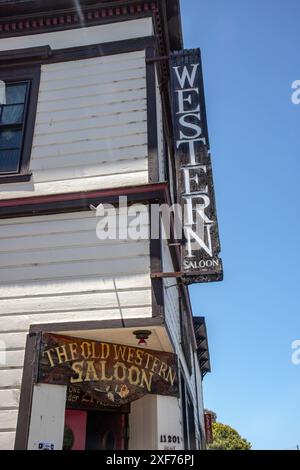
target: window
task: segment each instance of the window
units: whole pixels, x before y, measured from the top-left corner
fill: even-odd
[[[2,93],[2,99],[0,109],[0,173],[19,173],[20,165],[20,160],[23,137],[25,111],[30,83],[26,82],[9,83],[7,85],[3,82],[4,93]]]
[[[0,71],[0,183],[16,182],[21,181],[28,181],[31,175],[29,169],[30,158],[34,128],[40,75],[40,67],[33,66],[25,70],[20,69],[13,71]]]

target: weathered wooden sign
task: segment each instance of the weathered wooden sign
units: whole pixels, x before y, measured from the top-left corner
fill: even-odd
[[[213,441],[213,429],[212,425],[213,423],[213,419],[211,413],[207,412],[204,413],[205,430],[206,436],[206,440],[207,444],[211,444]]]
[[[206,116],[200,49],[179,51],[171,55],[171,82],[173,101],[173,121],[174,131],[178,197],[182,205],[184,214],[184,229],[185,245],[182,256],[182,268],[187,283],[215,281],[222,280],[223,276],[222,262],[219,256],[220,248],[211,162]]]
[[[68,386],[68,393],[67,400],[86,405],[117,407],[138,399],[147,394],[154,394],[174,396],[178,396],[178,379],[177,358],[175,354],[159,351],[137,348],[130,346],[70,337],[47,333],[43,333],[41,338],[38,374],[38,382]]]

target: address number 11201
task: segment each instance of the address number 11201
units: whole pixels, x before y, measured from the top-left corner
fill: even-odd
[[[181,441],[180,436],[172,435],[161,435],[160,437],[160,441],[161,443],[176,444],[180,444]]]

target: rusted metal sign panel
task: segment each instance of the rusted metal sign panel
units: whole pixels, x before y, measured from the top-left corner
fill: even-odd
[[[207,444],[211,444],[213,441],[213,428],[212,423],[213,425],[213,419],[211,413],[209,413],[205,412],[204,415],[205,426],[206,440]]]
[[[186,283],[218,281],[223,279],[222,261],[219,257],[220,248],[211,161],[208,137],[200,49],[178,51],[171,56],[171,79],[173,110],[174,141],[176,164],[176,174],[178,197],[183,209],[184,219],[184,232],[185,244],[182,255],[182,269]]]
[[[38,374],[38,382],[68,386],[68,396],[67,400],[86,405],[117,407],[138,399],[147,394],[178,396],[178,376],[177,355],[170,353],[138,348],[130,346],[58,335],[49,333],[43,333],[41,338]]]

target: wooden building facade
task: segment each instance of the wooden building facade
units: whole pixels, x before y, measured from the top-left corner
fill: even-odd
[[[181,272],[181,248],[175,240],[162,238],[134,240],[128,238],[100,240],[96,233],[97,217],[95,210],[100,204],[112,204],[119,216],[118,198],[126,196],[129,205],[141,203],[149,209],[143,223],[146,229],[152,226],[150,205],[154,203],[170,205],[177,200],[170,88],[169,58],[171,51],[183,49],[179,2],[175,0],[143,0],[19,1],[0,1],[0,185],[0,334],[1,348],[0,381],[0,449],[72,448],[89,449],[205,449],[202,378],[210,369],[205,320],[199,317],[193,318],[187,286],[177,277],[165,277],[162,273]],[[55,383],[55,379],[40,380],[41,343],[49,333],[53,347],[55,336],[99,344],[121,345],[132,348],[130,355],[145,341],[148,351],[176,355],[176,390],[169,394],[146,393],[133,400],[124,398],[131,388],[125,384],[118,396],[123,400],[120,405],[108,391],[111,407],[81,396],[72,403],[72,393],[77,393],[70,383]],[[129,383],[137,384],[137,374]]]

